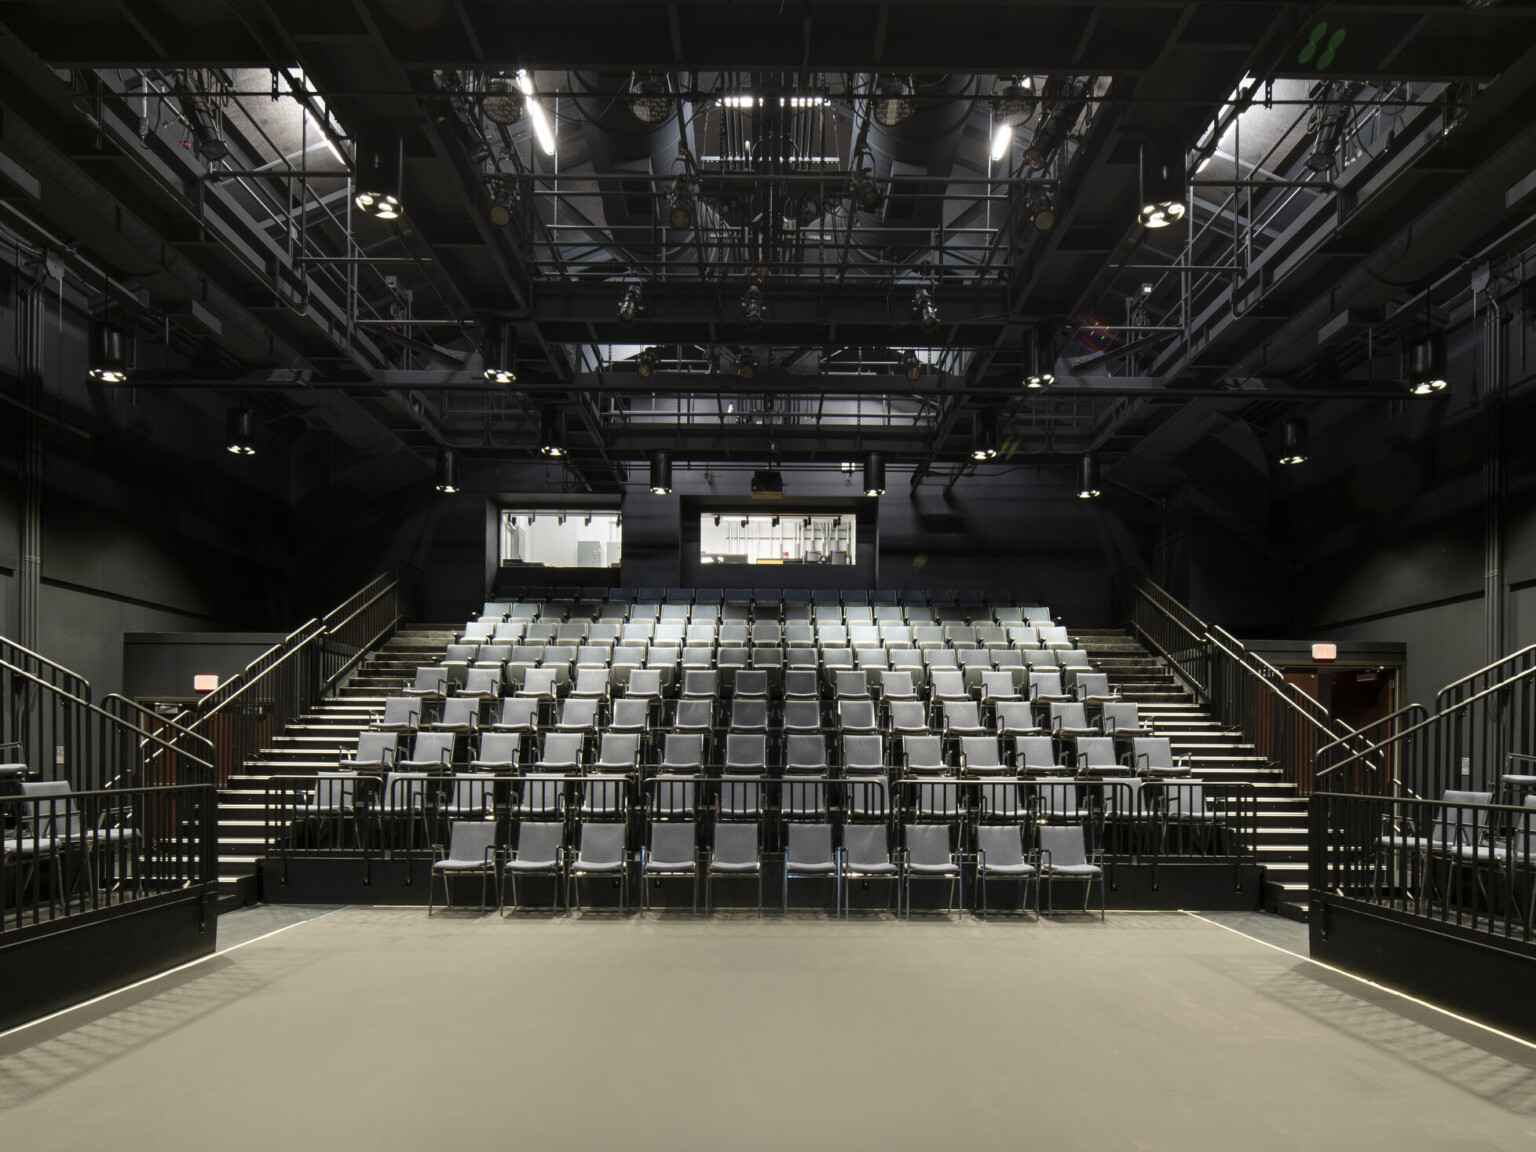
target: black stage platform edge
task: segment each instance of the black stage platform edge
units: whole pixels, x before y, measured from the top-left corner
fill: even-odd
[[[8,1029],[215,952],[218,896],[214,885],[209,884],[175,894],[175,899],[158,898],[141,908],[104,917],[84,917],[64,928],[0,946],[0,987],[8,991],[0,1000],[0,1030]]]
[[[430,863],[424,858],[410,862],[377,858],[308,856],[300,858],[269,858],[260,862],[263,899],[269,903],[297,903],[426,906]],[[1211,863],[1181,863],[1154,865],[1111,865],[1105,901],[1110,909],[1220,911],[1260,909],[1264,872],[1260,866]],[[798,879],[791,884],[789,905],[833,909],[832,884]],[[691,881],[676,879],[652,884],[649,896],[654,907],[691,908]],[[756,899],[756,880],[716,880],[716,902],[723,907],[742,908]],[[599,907],[617,907],[619,896],[616,880],[582,881],[581,903]],[[886,906],[888,885],[876,880],[865,887],[861,880],[850,885],[850,908]],[[934,880],[913,884],[913,909],[942,908],[948,889]],[[765,867],[763,899],[769,909],[782,907],[782,867],[770,856]],[[1016,882],[992,881],[988,900],[1000,907],[1018,906]],[[523,881],[525,901],[532,906],[548,904],[550,879],[536,877]],[[455,883],[455,900],[479,904],[480,877],[460,877]],[[1081,906],[1081,882],[1062,880],[1057,885],[1058,902],[1064,907]],[[975,903],[974,876],[966,876],[966,904]],[[631,880],[630,906],[639,908],[640,886]],[[434,902],[443,903],[440,879]],[[1097,909],[1099,896],[1096,886],[1091,903]],[[487,901],[494,904],[494,883]]]
[[[1526,1039],[1536,1041],[1536,998],[1528,994],[1536,975],[1536,946],[1513,941],[1505,943],[1451,924],[1442,925],[1313,890],[1311,894],[1310,949],[1312,958]]]

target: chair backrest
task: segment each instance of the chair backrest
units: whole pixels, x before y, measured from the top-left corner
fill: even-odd
[[[359,735],[355,758],[358,762],[382,764],[386,768],[394,762],[398,752],[398,736],[392,732],[377,732],[363,731]]]
[[[417,669],[414,684],[415,690],[441,694],[445,689],[447,681],[447,670],[443,668],[434,666]]]
[[[471,698],[451,698],[445,702],[441,722],[444,726],[469,727],[478,727],[479,700]]]
[[[1088,672],[1078,671],[1073,673],[1075,685],[1081,698],[1091,696],[1102,697],[1110,695],[1107,674],[1098,672]]]
[[[989,699],[1004,699],[1018,696],[1012,674],[1005,670],[988,670],[981,674],[982,697]]]
[[[843,827],[843,840],[847,862],[855,869],[877,865],[889,865],[891,861],[888,829],[884,823],[858,824],[849,823]]]
[[[415,738],[410,759],[414,762],[441,763],[445,765],[451,763],[456,736],[450,732],[419,732]]]
[[[725,770],[743,773],[763,773],[766,769],[766,736],[758,733],[732,733],[727,735],[725,758]]]
[[[500,696],[503,678],[501,666],[491,667],[474,667],[469,670],[463,690],[466,694]]]
[[[846,735],[843,739],[843,757],[845,771],[852,773],[864,773],[881,772],[885,769],[882,737],[877,734]]]
[[[1460,790],[1445,790],[1442,794],[1442,804],[1437,807],[1432,840],[1438,844],[1447,844],[1454,840],[1457,844],[1474,845],[1487,825],[1489,813],[1485,808],[1465,807],[1487,805],[1493,802],[1492,792]]]
[[[1015,738],[1015,765],[1022,770],[1029,769],[1046,769],[1056,767],[1051,739],[1044,736],[1023,736]]]
[[[1138,770],[1165,768],[1173,768],[1173,763],[1170,740],[1166,737],[1138,737],[1133,739],[1133,767]]]
[[[448,644],[445,649],[444,663],[468,663],[474,660],[478,652],[480,646],[478,642],[456,643]]]
[[[1079,866],[1087,864],[1086,843],[1086,831],[1082,825],[1047,825],[1038,826],[1039,846],[1042,854],[1049,853],[1049,861],[1052,867]]]
[[[493,821],[453,821],[450,828],[449,859],[458,862],[485,862],[487,851],[496,847],[497,824]]]
[[[387,811],[419,810],[424,806],[425,800],[427,777],[422,773],[414,772],[398,773],[392,772],[386,774],[383,785],[383,807]]]
[[[955,669],[934,669],[930,675],[931,694],[934,699],[957,699],[968,698],[962,673]]]
[[[508,697],[503,699],[499,722],[505,726],[531,730],[536,724],[538,707],[537,699]]]
[[[790,700],[785,703],[783,710],[783,725],[786,729],[791,728],[813,729],[820,727],[820,707],[816,701]]]
[[[1061,679],[1060,671],[1039,671],[1031,670],[1029,674],[1029,694],[1032,699],[1043,696],[1062,696]]]
[[[759,831],[756,823],[717,822],[714,827],[714,862],[724,865],[760,864]]]
[[[528,669],[524,674],[523,686],[520,694],[530,696],[540,696],[553,698],[556,694],[557,672],[554,668],[541,668]]]
[[[768,721],[767,704],[766,699],[752,698],[737,698],[733,704],[731,714],[731,728],[739,730],[766,730]]]
[[[882,692],[887,699],[909,699],[916,693],[911,672],[906,670],[893,670],[881,672]]]
[[[893,731],[908,732],[926,732],[928,728],[928,718],[925,706],[918,701],[893,701],[888,705],[890,726]]]
[[[561,726],[568,727],[595,728],[597,721],[597,712],[600,702],[592,698],[581,698],[572,696],[566,699],[562,704],[560,722]]]
[[[1138,706],[1135,702],[1112,703],[1103,704],[1101,716],[1101,729],[1107,733],[1128,729],[1133,730],[1139,728]]]
[[[578,668],[573,694],[579,696],[601,697],[606,695],[608,690],[608,671],[606,667],[589,666]]]
[[[579,766],[584,737],[581,733],[561,732],[547,732],[544,738],[542,752],[538,764],[539,770],[575,768]]]
[[[598,767],[607,770],[632,768],[638,763],[640,738],[638,734],[608,731],[602,736]]]
[[[736,699],[755,698],[766,698],[768,691],[768,677],[767,671],[744,669],[738,671],[735,676],[733,692]]]
[[[867,676],[861,671],[837,671],[834,677],[834,687],[836,696],[840,698],[867,699],[869,692],[869,685]]]
[[[392,697],[386,699],[382,722],[387,726],[405,726],[413,729],[419,727],[420,722],[421,706],[419,699],[404,697]]]
[[[674,718],[674,725],[679,731],[694,732],[713,728],[713,701],[710,697],[698,699],[681,699],[677,702]]]
[[[696,842],[696,825],[691,821],[653,822],[650,827],[650,858],[654,861],[667,864],[691,863],[695,860]]]
[[[793,822],[788,825],[788,838],[785,857],[787,867],[833,864],[832,829],[831,824],[821,823]]]
[[[992,769],[997,770],[1002,768],[997,741],[992,737],[961,737],[960,742],[962,755],[967,768],[972,771]]]
[[[917,824],[905,826],[905,843],[910,863],[925,866],[945,865],[950,863],[950,843],[948,826],[943,824]]]
[[[520,744],[520,736],[514,733],[485,732],[480,736],[478,761],[483,765],[490,764],[511,768],[515,766]]]
[[[524,863],[543,863],[553,866],[557,859],[563,836],[563,825],[557,822],[542,822],[524,821],[519,824],[516,857]]]
[[[981,727],[977,702],[968,700],[945,700],[943,706],[944,723],[946,729],[973,729]]]
[[[995,825],[981,824],[976,829],[978,849],[984,853],[987,867],[992,868],[1016,866],[1024,863],[1022,847],[1024,831],[1017,825]]]
[[[915,772],[948,770],[943,758],[941,738],[936,736],[906,736],[902,738],[905,761],[909,770]]]
[[[578,860],[583,863],[598,865],[618,863],[622,861],[626,828],[624,823],[581,823],[580,830]]]
[[[827,766],[825,743],[820,736],[810,735],[790,735],[785,738],[785,768],[802,771],[809,770],[824,770]]]
[[[996,706],[996,719],[998,731],[1002,734],[1011,734],[1023,731],[1031,731],[1036,727],[1031,706],[1025,701],[1001,701]]]
[[[1118,767],[1115,757],[1112,738],[1106,737],[1090,737],[1078,736],[1075,741],[1076,753],[1075,763],[1079,770],[1092,771],[1096,769]]]
[[[1066,703],[1052,702],[1050,706],[1050,718],[1052,728],[1088,728],[1085,705],[1079,703]]]
[[[702,767],[703,747],[703,738],[702,734],[678,733],[668,733],[665,739],[662,767],[670,771],[695,772]]]
[[[819,700],[820,692],[820,682],[816,672],[803,670],[788,670],[784,676],[784,691],[786,698]]]
[[[626,689],[626,696],[633,699],[641,699],[645,700],[659,698],[662,692],[661,671],[654,669],[638,669],[630,673]]]
[[[865,731],[872,731],[876,726],[876,719],[873,701],[866,699],[840,700],[838,709],[841,728]]]

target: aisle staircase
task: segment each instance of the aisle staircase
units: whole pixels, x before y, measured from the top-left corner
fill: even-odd
[[[1191,756],[1195,777],[1214,782],[1249,782],[1256,791],[1258,824],[1257,857],[1265,869],[1264,908],[1305,921],[1307,908],[1307,804],[1294,785],[1281,780],[1281,769],[1260,756],[1239,732],[1227,730],[1202,709],[1162,662],[1123,630],[1070,630],[1072,634],[1098,670],[1104,672],[1126,701],[1137,702],[1140,716],[1151,723],[1159,735],[1169,736],[1175,757]]]
[[[236,773],[220,791],[218,816],[219,855],[218,866],[221,906],[252,904],[257,898],[255,869],[264,845],[264,812],[268,777],[285,775],[307,776],[321,770],[334,770],[344,751],[355,748],[359,732],[383,709],[385,699],[413,680],[417,666],[439,663],[445,648],[457,636],[458,626],[446,624],[403,625],[391,640],[365,661],[335,695],[302,717]]]

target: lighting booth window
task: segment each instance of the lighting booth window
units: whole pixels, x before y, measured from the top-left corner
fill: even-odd
[[[708,564],[817,564],[852,565],[855,560],[856,516],[852,514],[830,515],[772,515],[709,513],[701,515],[701,562]]]
[[[582,567],[618,567],[621,559],[621,518],[618,513],[567,509],[520,509],[501,511],[500,564],[565,568]]]

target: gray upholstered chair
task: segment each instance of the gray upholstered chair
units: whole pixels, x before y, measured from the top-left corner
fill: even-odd
[[[825,823],[810,823],[792,822],[788,826],[784,865],[783,912],[787,915],[789,880],[800,878],[832,878],[835,886],[835,913],[841,915],[841,883],[838,857],[833,848],[831,824]]]
[[[1083,911],[1087,911],[1093,883],[1098,882],[1101,895],[1101,919],[1104,919],[1106,898],[1101,853],[1088,851],[1086,828],[1080,824],[1068,825],[1042,825],[1038,827],[1040,872],[1048,882],[1048,908],[1054,914],[1054,890],[1058,879],[1084,882]]]
[[[979,825],[976,830],[977,868],[982,915],[989,915],[988,880],[1016,880],[1020,886],[1019,912],[1027,908],[1030,880],[1034,880],[1035,894],[1034,912],[1039,919],[1039,875],[1038,856],[1032,848],[1026,855],[1024,844],[1029,835],[1028,825],[1004,824]]]
[[[433,913],[436,877],[442,877],[446,908],[452,908],[450,877],[479,874],[482,880],[480,913],[485,913],[487,887],[490,877],[496,872],[498,847],[496,841],[497,826],[495,820],[455,820],[450,825],[449,845],[445,850],[439,845],[429,881],[429,918]]]

